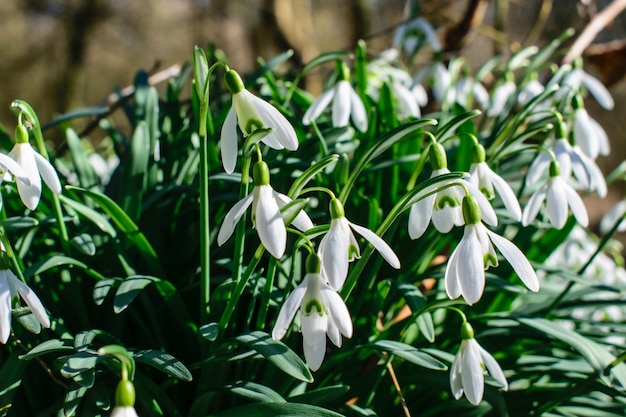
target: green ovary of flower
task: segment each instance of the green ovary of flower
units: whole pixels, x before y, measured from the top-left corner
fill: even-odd
[[[308,315],[307,316],[311,314],[313,309],[315,309],[319,316],[322,317],[325,315],[324,307],[320,301],[316,299],[311,299],[306,303],[304,307],[305,315]]]
[[[455,207],[459,205],[460,204],[458,200],[452,196],[450,195],[444,194],[440,194],[442,195],[439,195],[436,201],[436,209],[441,210],[445,208],[447,206],[451,207]]]

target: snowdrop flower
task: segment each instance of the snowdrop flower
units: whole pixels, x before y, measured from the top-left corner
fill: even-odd
[[[475,144],[473,156],[474,162],[471,164],[469,182],[476,186],[484,194],[487,199],[492,200],[497,192],[507,210],[513,219],[517,221],[521,221],[521,208],[515,194],[507,182],[492,170],[486,163],[484,147],[480,144]]]
[[[521,106],[525,106],[527,104],[533,99],[545,91],[545,87],[540,83],[536,77],[534,73],[534,77],[527,83],[522,87],[518,95],[518,102]]]
[[[598,79],[586,72],[581,68],[582,64],[580,61],[575,61],[574,68],[568,74],[563,77],[561,84],[561,92],[560,97],[565,96],[568,91],[577,91],[583,86],[596,100],[605,110],[612,110],[614,107],[614,101],[610,93],[604,85]]]
[[[424,35],[434,52],[440,52],[442,48],[436,32],[427,20],[419,16],[418,18],[408,21],[398,26],[394,34],[392,45],[397,48],[402,49],[408,54],[412,55],[416,53],[420,44],[421,40]]]
[[[481,223],[481,209],[473,195],[466,195],[463,200],[463,214],[465,225],[463,238],[449,258],[444,275],[446,292],[451,300],[462,296],[467,303],[471,305],[479,301],[483,293],[485,285],[485,269],[499,265],[494,247],[502,254],[522,281],[530,290],[535,292],[539,290],[539,281],[533,268],[522,252],[513,243],[489,230]]]
[[[482,400],[484,389],[484,373],[487,372],[498,382],[502,389],[506,391],[509,387],[501,368],[492,355],[482,348],[474,338],[474,332],[472,327],[467,321],[462,324],[461,335],[462,339],[459,351],[453,361],[450,373],[450,379],[451,391],[456,399],[460,399],[464,394],[470,403],[477,406]]]
[[[613,206],[613,208],[606,213],[603,217],[600,223],[599,227],[600,231],[604,234],[608,233],[615,224],[620,220],[620,224],[617,229],[618,232],[626,232],[626,199],[623,199]]]
[[[271,255],[278,259],[282,257],[285,251],[287,235],[285,224],[279,209],[291,202],[290,198],[283,194],[274,191],[269,182],[269,169],[265,161],[259,161],[254,165],[253,174],[255,186],[253,192],[235,204],[226,215],[218,233],[217,241],[220,246],[227,241],[234,231],[237,223],[248,207],[252,204],[252,221],[262,243]],[[300,230],[305,231],[313,227],[311,220],[304,211],[300,211],[293,221],[293,225]]]
[[[353,329],[350,314],[341,296],[327,284],[321,270],[320,259],[316,254],[310,254],[306,261],[306,274],[303,281],[288,297],[281,308],[272,335],[274,340],[283,339],[299,308],[303,342],[304,354],[307,364],[311,370],[316,371],[322,364],[326,349],[326,335],[339,348],[342,344],[342,335],[348,338],[352,337]]]
[[[359,131],[363,132],[367,131],[368,124],[365,107],[361,99],[351,85],[349,81],[349,71],[347,65],[342,62],[339,64],[340,70],[340,81],[332,88],[324,92],[312,103],[303,116],[303,124],[308,125],[314,120],[318,118],[329,105],[332,101],[332,119],[333,127],[344,127],[348,125],[350,118]]]
[[[463,218],[461,205],[465,189],[477,199],[486,222],[491,225],[497,225],[497,216],[487,199],[475,185],[466,181],[454,181],[436,192],[432,189],[428,189],[417,196],[418,200],[410,206],[408,232],[411,239],[417,239],[422,236],[431,221],[437,230],[442,233],[447,233],[455,226],[463,226]],[[433,171],[430,178],[434,178],[451,172],[447,167],[445,151],[442,145],[438,143],[433,143],[430,148],[430,155]]]
[[[337,291],[341,289],[347,276],[349,263],[360,256],[360,250],[353,231],[364,237],[383,257],[395,269],[400,269],[400,262],[395,253],[383,239],[367,228],[355,224],[347,220],[342,203],[334,197],[330,202],[330,208],[331,220],[330,227],[320,243],[319,250],[319,255],[322,260],[322,267],[331,287]]]
[[[525,227],[535,219],[544,200],[546,200],[546,204],[548,219],[556,228],[560,229],[565,225],[568,215],[568,207],[571,209],[578,223],[583,226],[588,226],[588,215],[582,199],[560,174],[559,161],[553,160],[550,165],[549,172],[549,177],[546,183],[540,186],[531,196],[522,214],[522,223]]]
[[[19,171],[16,171],[14,166],[7,165],[5,159],[0,159],[0,164],[6,167],[15,175],[18,192],[22,201],[27,208],[31,210],[35,210],[40,200],[42,189],[41,180],[42,178],[51,191],[57,194],[61,194],[61,184],[54,168],[49,161],[34,150],[30,144],[28,131],[24,125],[19,124],[16,129],[15,137],[16,142],[8,156],[14,160],[22,169],[22,175],[18,175]],[[4,178],[2,179],[7,179],[7,172]]]
[[[455,85],[455,91],[454,95],[457,103],[468,110],[471,107],[472,99],[475,99],[480,108],[486,109],[489,105],[489,94],[483,84],[468,75],[462,75],[457,81]]]
[[[454,88],[451,88],[452,76],[447,67],[440,61],[435,61],[419,71],[413,78],[414,85],[425,84],[432,87],[433,96],[438,103],[448,103],[453,101],[455,92]]]
[[[293,127],[277,109],[267,102],[255,96],[245,89],[239,74],[233,70],[228,70],[224,77],[225,82],[232,95],[232,104],[221,130],[221,155],[224,168],[227,173],[232,173],[236,166],[238,147],[236,127],[238,125],[244,138],[248,136],[258,128],[272,128],[271,132],[260,141],[272,148],[279,150],[285,148],[292,151],[298,149],[298,139]]]
[[[111,417],[139,417],[134,407],[136,396],[134,385],[132,381],[128,380],[123,370],[123,379],[118,384],[116,389],[115,400],[116,406],[112,409]]]
[[[5,344],[9,338],[11,326],[11,312],[13,304],[16,298],[21,297],[26,303],[35,317],[43,327],[50,328],[50,321],[43,305],[40,300],[31,288],[17,278],[16,276],[8,267],[6,259],[6,254],[2,253],[0,262],[2,269],[0,269],[0,342]]]
[[[585,108],[581,104],[575,106],[573,134],[575,142],[587,156],[595,160],[600,155],[607,156],[610,152],[610,145],[608,136],[600,124],[590,116]]]
[[[516,86],[513,80],[512,76],[507,74],[505,77],[505,81],[497,85],[494,89],[490,107],[486,110],[486,115],[490,117],[496,117],[500,115],[504,110],[504,108],[508,101],[510,97],[514,94],[516,90]]]

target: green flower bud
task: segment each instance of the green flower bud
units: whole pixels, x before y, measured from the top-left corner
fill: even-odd
[[[552,160],[549,169],[549,176],[551,177],[555,177],[560,175],[560,165],[558,161],[556,160]]]
[[[116,406],[125,407],[133,407],[135,404],[136,395],[134,386],[131,380],[121,380],[118,384],[116,389],[115,398],[115,402]]]
[[[464,220],[466,225],[471,225],[475,224],[480,223],[482,218],[481,213],[480,207],[478,203],[475,198],[471,195],[467,194],[463,199],[462,204],[462,209]]]
[[[481,163],[485,162],[486,158],[485,150],[482,144],[476,144],[473,149],[472,156],[472,161],[475,163]]]
[[[231,69],[226,72],[224,76],[224,80],[228,89],[233,95],[238,93],[245,89],[243,82],[240,76],[236,71]]]
[[[329,209],[331,217],[331,219],[337,219],[341,218],[345,216],[345,212],[342,204],[340,200],[336,198],[332,198],[329,204]]]
[[[267,164],[263,161],[258,161],[253,168],[253,177],[255,186],[270,185],[270,179],[269,168]]]
[[[556,124],[555,128],[556,130],[555,135],[556,139],[567,138],[567,133],[566,129],[565,124],[561,118],[558,118],[557,124]]]
[[[18,124],[15,131],[15,139],[16,143],[21,144],[30,142],[29,141],[29,133],[26,127],[22,124]]]
[[[314,253],[310,253],[307,257],[305,264],[305,269],[307,274],[308,273],[319,274],[321,270],[321,263],[320,259],[318,255]]]
[[[468,322],[463,322],[461,326],[461,338],[464,340],[473,339],[474,337],[474,331],[470,323]]]
[[[431,166],[433,170],[437,170],[447,168],[447,158],[444,147],[438,143],[432,143],[430,149],[430,155],[429,153],[430,158]]]

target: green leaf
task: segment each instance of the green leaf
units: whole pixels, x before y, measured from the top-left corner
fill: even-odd
[[[12,310],[12,314],[15,319],[28,331],[34,334],[39,334],[42,328],[41,324],[31,311],[30,307],[17,307]]]
[[[328,166],[334,163],[338,160],[339,156],[340,155],[334,154],[325,157],[319,161],[316,162],[302,173],[298,177],[293,183],[288,193],[288,196],[293,199],[298,197],[300,193],[306,184],[318,174]]]
[[[82,351],[67,357],[60,371],[63,376],[67,378],[72,378],[77,375],[88,370],[93,369],[102,358],[96,352]]]
[[[167,374],[168,375],[184,381],[192,381],[192,376],[189,370],[180,361],[170,354],[157,350],[143,350],[135,354],[134,359],[138,362],[149,365]]]
[[[418,287],[411,283],[395,280],[389,280],[395,287],[399,289],[406,301],[409,307],[414,314],[424,309],[426,305],[425,299]],[[429,312],[424,312],[416,317],[416,323],[419,329],[427,340],[432,343],[435,338],[435,332],[432,317]]]
[[[78,386],[68,391],[65,397],[65,400],[63,408],[63,412],[65,417],[72,417],[76,415],[76,411],[82,399],[88,390],[88,388],[82,386]]]
[[[59,256],[53,256],[49,258],[45,258],[39,261],[34,263],[24,270],[23,273],[24,277],[29,278],[42,273],[50,269],[61,266],[77,266],[82,269],[87,269],[87,265],[82,262],[70,257],[57,255]]]
[[[11,217],[6,219],[1,222],[6,231],[13,231],[37,226],[40,222],[36,219],[31,217],[25,217],[17,216],[15,217]]]
[[[91,256],[95,255],[96,251],[96,247],[92,237],[88,234],[84,233],[70,239],[70,243],[80,252],[85,255]]]
[[[315,406],[304,404],[278,403],[256,403],[231,409],[215,414],[210,414],[210,416],[219,417],[287,417],[301,416],[312,417],[341,417],[341,414]]]
[[[73,165],[81,186],[85,188],[91,187],[99,183],[99,179],[95,171],[84,150],[81,140],[74,130],[70,128],[65,130],[65,135]]]
[[[208,62],[205,51],[201,48],[195,45],[194,50],[194,69],[194,83],[197,95],[201,101],[205,101],[208,94]]]
[[[267,333],[260,331],[255,331],[243,334],[235,338],[235,340],[242,343],[257,352],[284,372],[293,377],[302,381],[308,382],[312,382],[313,378],[308,368],[298,355],[282,342],[273,340]]]
[[[113,227],[109,222],[107,218],[93,209],[87,206],[80,202],[75,201],[62,194],[58,196],[61,202],[68,206],[79,214],[83,216],[91,221],[102,231],[106,233],[112,237],[116,237],[116,231]]]
[[[146,121],[141,120],[135,129],[131,142],[131,146],[129,154],[123,166],[123,178],[121,182],[119,194],[120,206],[127,216],[135,222],[138,221],[141,215],[143,198],[147,182],[147,174],[150,155],[150,134],[149,127]]]
[[[263,385],[248,381],[239,381],[238,383],[225,385],[224,389],[249,400],[258,403],[286,403],[285,399],[275,391],[268,387]]]
[[[74,348],[78,351],[83,351],[87,349],[91,344],[94,339],[99,335],[106,334],[103,330],[94,329],[93,330],[80,332],[77,334],[74,340]]]
[[[332,386],[328,386],[308,391],[302,394],[295,395],[288,397],[289,402],[304,403],[315,405],[322,405],[336,400],[346,394],[350,389],[350,387],[346,385],[334,385]]]
[[[399,342],[388,340],[383,340],[359,346],[360,349],[372,349],[392,354],[409,362],[428,369],[444,371],[448,369],[448,367],[440,361],[427,353],[423,352],[412,346]]]
[[[116,284],[119,281],[121,281],[121,278],[107,278],[97,282],[94,286],[93,293],[93,300],[96,305],[101,305],[110,291]]]
[[[71,111],[58,116],[42,125],[41,129],[45,130],[56,125],[62,124],[67,121],[79,118],[90,118],[95,117],[104,116],[112,110],[108,107],[87,107],[85,108],[81,108],[77,110]]]
[[[18,351],[13,351],[7,356],[3,357],[2,369],[0,371],[0,417],[4,417],[9,413],[15,394],[21,383],[23,375],[28,365],[28,363],[19,359]]]
[[[74,349],[70,341],[61,339],[52,339],[41,343],[33,348],[25,354],[18,357],[22,360],[29,360],[49,353],[67,351],[73,351]]]
[[[217,323],[213,322],[202,326],[199,329],[199,334],[204,338],[210,341],[215,341],[219,333],[219,323]]]
[[[438,128],[436,132],[437,141],[441,143],[452,136],[456,132],[457,128],[467,121],[482,113],[478,110],[471,110],[454,118]]]
[[[175,287],[169,282],[152,276],[136,275],[132,275],[123,280],[116,292],[114,302],[114,312],[118,314],[127,308],[128,306],[147,285],[154,283],[157,288],[163,297],[167,299],[176,291]]]

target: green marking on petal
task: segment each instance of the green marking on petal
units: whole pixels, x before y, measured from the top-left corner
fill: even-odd
[[[498,264],[498,262],[497,257],[496,257],[489,253],[488,253],[484,255],[484,264],[485,268],[492,266],[496,267]]]
[[[320,317],[323,317],[325,313],[323,306],[323,305],[319,300],[315,299],[310,299],[305,305],[304,309],[307,316],[311,314],[312,310],[315,309],[317,313],[318,313]]]
[[[495,198],[495,193],[494,193],[492,188],[488,187],[481,187],[480,190],[485,197],[489,200],[491,200]]]
[[[360,252],[359,247],[353,244],[350,244],[348,247],[348,257],[349,261],[354,261],[352,260],[356,259],[360,258]]]
[[[246,136],[251,134],[257,129],[263,128],[264,126],[262,122],[260,120],[252,118],[250,118],[246,120],[245,128],[245,132],[244,132]]]
[[[444,209],[446,206],[453,207],[459,206],[460,204],[459,200],[447,194],[443,194],[443,195],[438,196],[438,197],[435,203],[435,207],[440,210]]]

